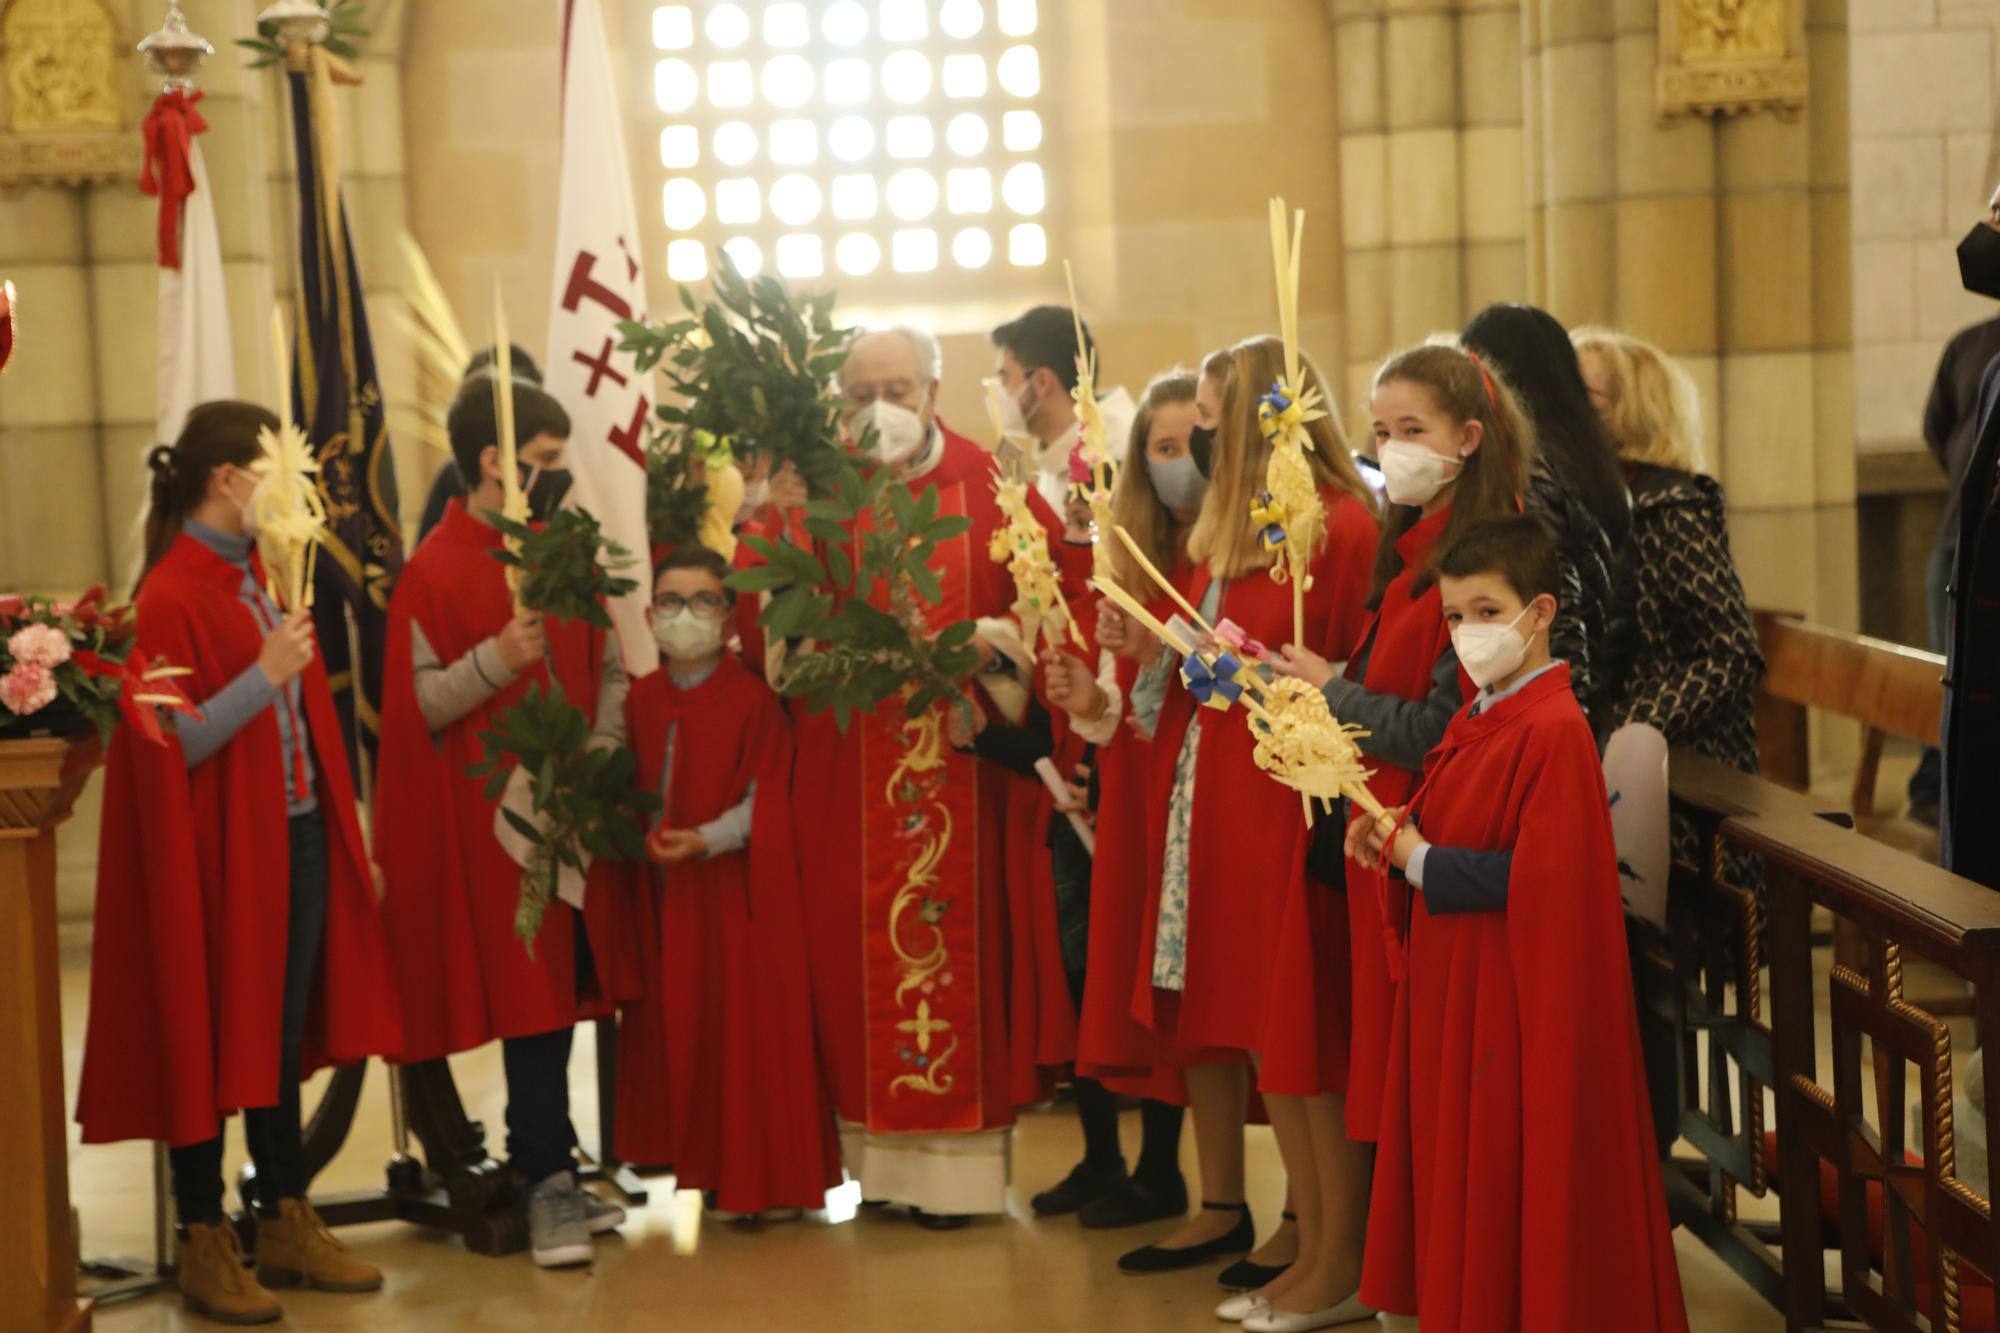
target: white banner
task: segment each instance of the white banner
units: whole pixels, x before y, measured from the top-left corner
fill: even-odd
[[[194,191],[184,201],[180,235],[181,269],[159,268],[157,442],[173,444],[193,406],[212,400],[236,396],[227,297],[217,226],[199,139],[190,144],[189,162]]]
[[[599,0],[561,0],[564,20],[563,140],[555,265],[544,372],[546,389],[564,405],[573,423],[566,456],[573,476],[571,503],[594,514],[608,538],[632,553],[634,565],[620,572],[639,586],[611,607],[628,673],[636,678],[658,667],[658,649],[644,618],[651,597],[650,552],[646,523],[644,453],[653,405],[648,378],[635,371],[630,354],[617,352],[619,320],[644,318],[645,294],[638,225],[616,92]]]

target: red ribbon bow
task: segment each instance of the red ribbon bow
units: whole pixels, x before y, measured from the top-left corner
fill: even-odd
[[[204,92],[175,89],[159,94],[142,124],[145,154],[140,187],[145,194],[160,197],[158,224],[158,263],[163,268],[180,269],[180,233],[184,202],[194,189],[190,157],[193,135],[205,131],[209,126],[194,105],[204,97]]]

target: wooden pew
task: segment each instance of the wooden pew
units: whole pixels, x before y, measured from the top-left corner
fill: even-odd
[[[1674,809],[1694,820],[1700,835],[1696,863],[1675,863],[1665,935],[1635,950],[1642,1030],[1669,1029],[1678,1051],[1679,1134],[1700,1156],[1670,1161],[1665,1180],[1670,1214],[1786,1315],[1788,1328],[1823,1328],[1843,1319],[1883,1332],[1949,1328],[1962,1305],[1970,1327],[1991,1327],[1993,1292],[1968,1271],[2000,1272],[2000,1230],[1987,1199],[2000,1197],[2000,1154],[1989,1156],[1989,1178],[1960,1179],[1953,1161],[1951,1034],[1939,1013],[1902,989],[1904,962],[1918,953],[1977,988],[1976,1031],[1999,1023],[2000,957],[2000,896],[1846,828],[1846,810],[1679,752],[1669,765]],[[1816,971],[1810,923],[1822,911],[1849,921],[1877,943],[1859,967]],[[1725,880],[1725,846],[1757,855],[1764,869],[1762,897]],[[1739,1219],[1736,1199],[1743,1188],[1778,1203],[1776,1224]],[[1765,1089],[1776,1095],[1776,1170],[1767,1165]],[[1815,1009],[1832,1025],[1831,1063],[1820,1064]],[[2000,1105],[2000,1063],[1985,1070],[1987,1105]],[[1827,1290],[1823,1254],[1838,1252],[1836,1287]],[[1914,1074],[1918,1112],[1911,1121],[1904,1081]]]
[[[1903,990],[1904,960],[1917,953],[1966,981],[1978,999],[1972,1015],[1982,1037],[2000,1021],[2000,895],[1863,836],[1795,816],[1759,815],[1725,820],[1721,837],[1764,860],[1771,921],[1770,994],[1784,1308],[1788,1328],[1817,1329],[1842,1316],[1877,1330],[1951,1329],[1993,1327],[1993,1289],[1965,1269],[2000,1275],[2000,1232],[1989,1200],[2000,1196],[2000,1156],[1989,1156],[1985,1178],[1962,1179],[1955,1165],[1952,1036],[1941,1015]],[[1878,943],[1860,971],[1837,964],[1823,980],[1814,970],[1809,923],[1819,909],[1853,922]],[[1831,1026],[1830,1063],[1819,1064],[1815,1008],[1825,1008]],[[2000,1063],[1986,1064],[1986,1105],[2000,1105]],[[1838,1290],[1825,1289],[1825,1249],[1839,1251]],[[1910,1124],[1904,1087],[1915,1083],[1916,1121]],[[1830,1217],[1823,1205],[1823,1178],[1833,1185]]]
[[[1807,716],[1811,709],[1854,720],[1862,726],[1862,746],[1852,782],[1849,807],[1861,832],[1920,855],[1935,855],[1935,835],[1906,820],[1877,817],[1877,779],[1884,742],[1890,735],[1930,746],[1937,745],[1943,700],[1944,658],[1918,649],[1812,624],[1794,616],[1760,610],[1754,614],[1767,669],[1757,700],[1757,722],[1762,775],[1801,792],[1812,786]]]

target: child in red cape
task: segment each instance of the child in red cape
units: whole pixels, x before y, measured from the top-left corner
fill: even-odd
[[[1290,645],[1274,669],[1321,687],[1334,718],[1366,729],[1359,746],[1371,763],[1370,791],[1385,806],[1401,805],[1416,787],[1424,761],[1472,690],[1462,675],[1436,590],[1436,558],[1461,533],[1482,520],[1517,513],[1526,470],[1527,426],[1509,389],[1456,347],[1422,346],[1390,358],[1376,374],[1372,398],[1376,455],[1384,473],[1388,511],[1377,553],[1371,607],[1374,613],[1344,673],[1317,655]],[[1345,1126],[1351,1140],[1375,1141],[1395,990],[1382,941],[1381,896],[1374,867],[1346,860],[1343,867],[1352,969],[1352,1002]]]
[[[1365,817],[1350,824],[1347,851],[1358,860],[1387,860],[1418,890],[1390,923],[1398,932],[1390,969],[1399,974],[1361,1295],[1370,1306],[1420,1317],[1425,1333],[1684,1333],[1687,1327],[1640,1059],[1609,806],[1592,731],[1571,689],[1567,664],[1550,661],[1547,632],[1557,614],[1555,542],[1534,518],[1508,517],[1470,529],[1440,559],[1440,592],[1461,665],[1481,694],[1452,721],[1394,835]]]
[[[1087,955],[1078,1020],[1076,1071],[1115,1093],[1141,1096],[1139,1157],[1129,1176],[1120,1168],[1110,1186],[1077,1207],[1079,1223],[1088,1229],[1113,1229],[1185,1216],[1188,1191],[1178,1162],[1185,1098],[1179,1070],[1162,1042],[1132,1015],[1148,866],[1161,830],[1150,809],[1152,746],[1128,724],[1125,705],[1141,663],[1159,654],[1152,636],[1092,594],[1074,607],[1079,624],[1095,630],[1096,668],[1066,649],[1043,654],[1043,673],[1051,706],[1066,713],[1070,734],[1093,745],[1098,799],[1088,905]],[[1197,426],[1195,374],[1176,369],[1155,377],[1140,397],[1124,465],[1112,485],[1112,520],[1138,543],[1158,568],[1186,577],[1185,539],[1206,491],[1205,458],[1195,458],[1190,439]],[[1145,598],[1152,595],[1148,578],[1119,541],[1103,533],[1113,577]]]
[[[657,567],[652,622],[664,667],[633,684],[625,705],[641,783],[664,796],[663,814],[649,838],[648,904],[655,910],[643,951],[649,976],[645,1003],[621,1029],[618,1155],[628,1161],[672,1163],[680,1187],[703,1190],[710,1208],[721,1219],[790,1220],[824,1205],[825,1192],[841,1180],[840,1148],[817,1065],[797,858],[788,792],[792,750],[784,708],[765,683],[723,645],[735,596],[722,586],[731,566],[711,550],[694,545],[669,554]]]
[[[470,485],[408,563],[389,605],[380,772],[374,807],[377,852],[386,878],[385,916],[405,1015],[403,1061],[434,1060],[500,1038],[505,1056],[509,1164],[527,1198],[533,1258],[544,1267],[588,1262],[592,1237],[622,1222],[623,1210],[581,1190],[574,1179],[567,1071],[574,1023],[611,1013],[611,1000],[638,990],[617,966],[632,935],[628,897],[616,883],[585,895],[583,911],[561,898],[549,905],[531,955],[513,932],[521,869],[496,836],[496,805],[466,770],[484,756],[479,737],[532,686],[558,682],[569,700],[598,722],[592,743],[622,741],[624,675],[610,637],[581,622],[551,621],[514,606],[503,566],[493,558],[504,539],[485,517],[503,503],[493,380],[489,371],[466,379],[447,417],[456,465]],[[570,422],[557,401],[524,379],[512,384],[519,462],[535,518],[552,513],[569,479],[559,463]]]
[[[203,711],[159,745],[120,729],[108,753],[89,1017],[77,1112],[87,1144],[146,1137],[169,1144],[175,1205],[186,1232],[177,1280],[190,1308],[228,1323],[271,1322],[283,1312],[265,1286],[307,1284],[331,1291],[374,1291],[382,1276],[334,1241],[307,1200],[298,1081],[318,1067],[396,1051],[399,1041],[371,869],[358,824],[345,749],[308,611],[284,616],[266,595],[262,566],[244,522],[272,413],[255,404],[221,401],[195,407],[176,443],[153,450],[145,570],[137,596],[137,652],[192,670],[182,685]],[[252,1276],[224,1211],[222,1119],[240,1108],[256,1174],[258,1275]]]

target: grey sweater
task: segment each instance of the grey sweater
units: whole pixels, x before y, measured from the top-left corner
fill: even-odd
[[[201,702],[201,718],[180,718],[177,728],[186,764],[191,770],[214,755],[259,713],[284,701],[276,711],[289,815],[302,815],[318,809],[314,786],[315,769],[309,745],[300,753],[302,739],[295,729],[303,725],[303,703],[299,679],[295,676],[281,691],[254,661],[214,695]],[[253,540],[247,535],[225,533],[191,520],[183,530],[243,573],[238,595],[266,634],[283,622],[283,614],[252,577],[249,560]],[[295,764],[303,763],[302,790]]]

